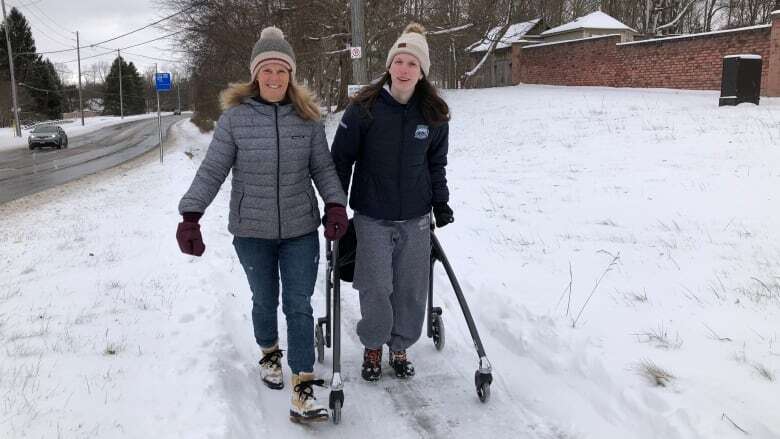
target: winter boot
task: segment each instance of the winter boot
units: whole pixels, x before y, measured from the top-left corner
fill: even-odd
[[[259,362],[261,377],[264,384],[271,389],[282,389],[284,385],[283,380],[281,361],[283,354],[276,343],[273,347],[261,349],[263,356]]]
[[[415,375],[415,370],[413,364],[408,360],[405,349],[401,351],[390,352],[390,357],[389,362],[390,366],[394,369],[395,376],[399,378],[409,378]]]
[[[381,375],[381,367],[382,349],[381,347],[377,349],[372,349],[364,348],[364,361],[362,365],[362,370],[361,374],[363,379],[367,381],[376,381],[380,379]]]
[[[314,380],[314,374],[309,372],[304,372],[297,374],[293,374],[291,382],[293,387],[291,400],[290,421],[297,423],[306,423],[327,421],[329,416],[327,408],[322,405],[317,403],[312,386],[317,386],[324,387],[324,380]]]

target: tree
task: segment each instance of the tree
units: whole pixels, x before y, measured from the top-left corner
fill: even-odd
[[[34,64],[35,70],[35,74],[30,76],[27,82],[23,83],[33,101],[33,108],[38,118],[55,119],[61,119],[63,111],[63,86],[53,64],[49,59],[38,61]]]
[[[15,72],[17,81],[26,81],[30,76],[34,74],[34,64],[40,60],[40,56],[35,54],[36,50],[35,42],[29,24],[24,16],[14,6],[11,10],[8,16],[8,20],[10,29],[10,39],[14,56]],[[10,79],[10,71],[8,63],[8,54],[6,42],[5,22],[0,30],[0,69],[4,79]]]
[[[120,115],[120,94],[119,73],[121,64],[122,80],[122,101],[124,114],[140,114],[145,111],[144,100],[144,82],[133,63],[126,63],[122,57],[117,57],[112,63],[104,84],[103,114],[112,115]]]
[[[554,27],[600,9],[646,36],[661,34],[681,34],[766,23],[777,0],[391,0],[365,0],[364,41],[361,54],[367,58],[368,78],[376,78],[384,72],[386,55],[389,48],[410,21],[417,21],[426,27],[432,67],[430,79],[440,88],[462,87],[464,74],[475,67],[465,49],[472,43],[485,39],[493,28],[541,17],[546,26]],[[207,126],[219,116],[218,94],[230,82],[247,80],[247,58],[263,27],[273,24],[282,29],[297,55],[297,79],[318,94],[327,108],[343,108],[347,101],[346,86],[350,81],[352,68],[348,47],[351,41],[351,0],[279,0],[268,2],[256,0],[169,0],[168,7],[173,11],[187,10],[166,22],[171,30],[183,30],[178,37],[178,52],[187,57],[194,119]]]
[[[10,32],[9,33],[14,57],[15,79],[20,86],[19,103],[24,110],[26,118],[33,119],[57,119],[61,117],[63,108],[63,91],[61,81],[53,64],[48,59],[44,60],[36,52],[36,46],[29,24],[24,16],[14,6],[8,16]],[[10,71],[8,63],[7,45],[5,43],[5,25],[0,30],[0,69],[2,73],[2,78],[10,83]],[[1,111],[6,111],[5,106]]]

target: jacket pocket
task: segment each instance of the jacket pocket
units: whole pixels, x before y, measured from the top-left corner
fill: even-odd
[[[317,218],[316,207],[316,201],[312,199],[312,196],[308,193],[310,192],[306,191],[305,194],[308,200],[310,209],[310,215],[311,217],[316,219]]]

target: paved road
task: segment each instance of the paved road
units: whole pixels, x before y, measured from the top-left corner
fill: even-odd
[[[91,174],[107,169],[134,158],[158,146],[159,142],[156,118],[120,124],[70,138],[68,148],[61,150],[50,148],[30,150],[25,146],[0,153],[0,204]],[[164,116],[162,129],[167,130],[172,124],[189,116]]]

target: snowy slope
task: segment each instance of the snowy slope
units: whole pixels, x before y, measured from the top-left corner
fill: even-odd
[[[439,353],[425,337],[410,350],[419,374],[406,383],[387,375],[376,385],[359,380],[361,347],[353,331],[359,312],[356,293],[344,285],[343,364],[346,397],[342,424],[301,427],[287,421],[288,390],[272,391],[259,384],[250,318],[250,293],[226,229],[229,181],[202,220],[207,250],[202,259],[180,255],[174,239],[177,201],[189,185],[210,138],[185,121],[172,130],[165,165],[160,165],[153,154],[115,169],[0,206],[0,375],[0,438],[274,437],[343,437],[642,438],[722,438],[750,437],[780,438],[779,402],[780,221],[776,205],[780,158],[780,100],[764,99],[760,107],[718,108],[715,92],[520,86],[486,90],[446,91],[453,113],[449,175],[456,223],[437,232],[470,303],[494,371],[493,398],[485,405],[477,400],[472,382],[478,359],[442,269],[436,272],[437,304],[443,306],[448,345]],[[675,376],[660,387],[641,373],[651,362]],[[322,278],[314,297],[315,314],[323,313]],[[316,371],[329,380],[328,362]],[[338,118],[327,120],[331,138]]]

